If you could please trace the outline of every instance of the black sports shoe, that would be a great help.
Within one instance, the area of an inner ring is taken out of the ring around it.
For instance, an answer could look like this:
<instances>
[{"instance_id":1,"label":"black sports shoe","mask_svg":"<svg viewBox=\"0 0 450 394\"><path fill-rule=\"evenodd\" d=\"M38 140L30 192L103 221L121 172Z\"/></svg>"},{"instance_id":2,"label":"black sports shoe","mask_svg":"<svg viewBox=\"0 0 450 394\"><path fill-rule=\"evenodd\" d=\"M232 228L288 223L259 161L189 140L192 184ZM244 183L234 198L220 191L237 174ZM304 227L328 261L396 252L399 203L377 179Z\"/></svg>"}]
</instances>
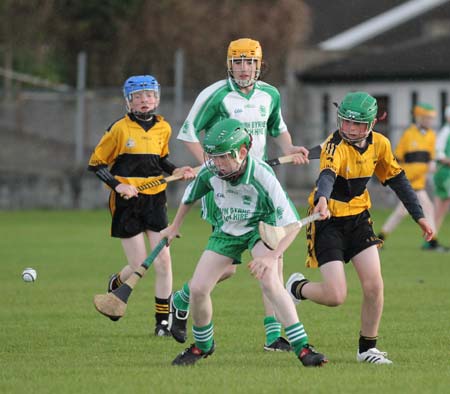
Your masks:
<instances>
[{"instance_id":1,"label":"black sports shoe","mask_svg":"<svg viewBox=\"0 0 450 394\"><path fill-rule=\"evenodd\" d=\"M171 335L171 333L169 327L169 323L165 320L162 321L156 324L155 329L155 336L164 337L170 337Z\"/></svg>"},{"instance_id":2,"label":"black sports shoe","mask_svg":"<svg viewBox=\"0 0 450 394\"><path fill-rule=\"evenodd\" d=\"M303 347L298 357L299 359L305 367L319 367L328 362L328 360L325 355L319 353L315 350L313 346L312 346L308 344L304 347Z\"/></svg>"},{"instance_id":3,"label":"black sports shoe","mask_svg":"<svg viewBox=\"0 0 450 394\"><path fill-rule=\"evenodd\" d=\"M112 274L109 279L107 289L107 293L109 293L113 291L118 288L117 281L117 274Z\"/></svg>"},{"instance_id":4,"label":"black sports shoe","mask_svg":"<svg viewBox=\"0 0 450 394\"><path fill-rule=\"evenodd\" d=\"M171 320L171 326L170 331L173 337L177 342L181 343L185 343L187 340L187 322L189 311L182 311L176 308L173 302L173 298L172 296L171 305L171 310L170 314Z\"/></svg>"},{"instance_id":5,"label":"black sports shoe","mask_svg":"<svg viewBox=\"0 0 450 394\"><path fill-rule=\"evenodd\" d=\"M187 348L181 353L172 361L172 365L177 366L187 366L192 365L202 358L206 358L214 353L215 347L214 341L211 348L208 352L203 352L193 344L188 348Z\"/></svg>"},{"instance_id":6,"label":"black sports shoe","mask_svg":"<svg viewBox=\"0 0 450 394\"><path fill-rule=\"evenodd\" d=\"M108 282L107 289L107 293L111 293L113 291L118 288L117 281L116 282L118 275L116 274L112 274L109 279ZM117 317L107 316L113 321L117 321L121 318L119 317Z\"/></svg>"},{"instance_id":7,"label":"black sports shoe","mask_svg":"<svg viewBox=\"0 0 450 394\"><path fill-rule=\"evenodd\" d=\"M267 351L283 351L288 352L292 350L290 344L286 339L282 337L278 337L271 345L264 345L264 350Z\"/></svg>"}]
</instances>

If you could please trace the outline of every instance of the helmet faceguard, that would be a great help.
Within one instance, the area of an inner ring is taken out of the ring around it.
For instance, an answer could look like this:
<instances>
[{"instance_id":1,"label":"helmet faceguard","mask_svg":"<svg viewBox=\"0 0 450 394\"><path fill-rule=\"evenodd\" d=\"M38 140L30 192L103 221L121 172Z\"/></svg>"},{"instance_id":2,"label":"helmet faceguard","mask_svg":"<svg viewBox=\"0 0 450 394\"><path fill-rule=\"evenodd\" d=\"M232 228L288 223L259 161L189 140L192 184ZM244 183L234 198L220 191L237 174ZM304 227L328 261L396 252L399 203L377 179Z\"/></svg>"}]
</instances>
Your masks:
<instances>
[{"instance_id":1,"label":"helmet faceguard","mask_svg":"<svg viewBox=\"0 0 450 394\"><path fill-rule=\"evenodd\" d=\"M231 42L229 45L227 55L227 68L228 74L235 82L239 86L243 88L253 85L260 76L261 72L262 58L262 50L258 41L247 38L243 38ZM249 62L256 65L254 75L247 79L240 79L234 75L233 64L239 64L244 68L244 62Z\"/></svg>"},{"instance_id":2,"label":"helmet faceguard","mask_svg":"<svg viewBox=\"0 0 450 394\"><path fill-rule=\"evenodd\" d=\"M229 181L236 179L245 171L248 152L251 146L251 137L239 121L234 119L225 119L215 124L208 132L203 142L204 156L205 164L209 171L219 178ZM242 152L242 147L246 147L246 153Z\"/></svg>"},{"instance_id":3,"label":"helmet faceguard","mask_svg":"<svg viewBox=\"0 0 450 394\"><path fill-rule=\"evenodd\" d=\"M338 108L337 116L337 120L339 132L342 138L349 143L353 144L358 143L366 139L372 130L376 122L376 117L378 109L376 99L365 92L353 92L346 95Z\"/></svg>"},{"instance_id":4,"label":"helmet faceguard","mask_svg":"<svg viewBox=\"0 0 450 394\"><path fill-rule=\"evenodd\" d=\"M123 88L123 93L126 103L126 107L128 112L132 112L138 119L146 121L150 119L154 113L159 104L160 100L160 86L157 80L153 76L149 75L142 75L138 76L133 76L128 78L125 82ZM153 108L143 111L132 109L132 104L131 103L133 99L133 94L145 91L152 91L156 99L156 102Z\"/></svg>"}]
</instances>

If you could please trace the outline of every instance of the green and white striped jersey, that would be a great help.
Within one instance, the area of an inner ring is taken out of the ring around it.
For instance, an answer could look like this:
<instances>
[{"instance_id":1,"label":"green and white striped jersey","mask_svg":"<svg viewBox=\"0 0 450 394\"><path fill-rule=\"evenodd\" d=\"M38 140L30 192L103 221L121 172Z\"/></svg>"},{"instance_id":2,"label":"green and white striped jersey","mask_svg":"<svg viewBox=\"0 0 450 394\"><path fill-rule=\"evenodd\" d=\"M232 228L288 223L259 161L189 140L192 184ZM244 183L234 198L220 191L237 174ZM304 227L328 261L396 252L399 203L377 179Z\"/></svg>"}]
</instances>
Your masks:
<instances>
[{"instance_id":1,"label":"green and white striped jersey","mask_svg":"<svg viewBox=\"0 0 450 394\"><path fill-rule=\"evenodd\" d=\"M206 167L202 168L195 180L190 183L186 189L181 202L190 205L212 191L216 205L221 214L221 221L220 228L222 232L238 237L251 231L257 231L259 220L272 225L284 226L299 220L299 216L292 202L278 181L271 167L264 162L249 156L245 173L235 182L225 181L213 175Z\"/></svg>"},{"instance_id":2,"label":"green and white striped jersey","mask_svg":"<svg viewBox=\"0 0 450 394\"><path fill-rule=\"evenodd\" d=\"M189 142L199 142L200 132L207 130L220 120L230 118L241 121L253 138L252 147L250 152L252 156L262 160L267 159L267 136L277 137L288 130L282 116L280 106L280 95L278 90L271 85L261 81L256 82L252 91L246 95L242 93L238 87L231 79L216 82L205 89L199 94L178 135L177 139Z\"/></svg>"}]
</instances>

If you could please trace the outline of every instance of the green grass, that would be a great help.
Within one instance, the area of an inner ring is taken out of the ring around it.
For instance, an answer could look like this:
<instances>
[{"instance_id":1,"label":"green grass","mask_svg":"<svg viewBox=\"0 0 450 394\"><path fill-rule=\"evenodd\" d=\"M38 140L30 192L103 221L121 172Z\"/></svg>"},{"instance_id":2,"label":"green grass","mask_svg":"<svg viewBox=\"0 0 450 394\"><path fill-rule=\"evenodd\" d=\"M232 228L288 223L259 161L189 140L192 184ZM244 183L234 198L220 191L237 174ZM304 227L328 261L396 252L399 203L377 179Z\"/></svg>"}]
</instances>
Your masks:
<instances>
[{"instance_id":1,"label":"green grass","mask_svg":"<svg viewBox=\"0 0 450 394\"><path fill-rule=\"evenodd\" d=\"M219 285L213 293L216 353L193 368L173 368L169 362L185 347L172 340L153 337L153 271L138 285L131 298L126 317L115 324L98 314L91 303L94 294L104 292L108 275L125 264L120 242L109 237L109 217L106 211L87 212L55 211L0 212L0 283L1 295L0 318L0 393L294 393L445 393L450 386L450 299L449 294L450 256L421 251L420 229L410 219L406 219L388 241L385 249L381 252L385 287L385 307L380 333L379 348L388 351L395 364L391 366L362 365L355 362L359 325L360 287L352 266L347 267L349 293L346 303L338 308L328 308L307 301L297 308L313 344L330 358L330 363L321 369L302 368L291 354L268 354L261 351L264 339L262 305L259 287L243 265L234 278ZM181 286L191 275L209 233L209 227L199 219L198 211L189 215L182 232L185 237L175 241L172 250L175 288ZM285 256L285 275L299 270L304 272L305 240L300 236ZM24 283L20 276L22 269L29 266L38 270L38 281L31 284ZM441 233L443 243L450 243L450 222L448 218ZM388 211L373 212L376 230L380 227ZM320 277L318 270L307 270L307 276L314 280Z\"/></svg>"}]
</instances>

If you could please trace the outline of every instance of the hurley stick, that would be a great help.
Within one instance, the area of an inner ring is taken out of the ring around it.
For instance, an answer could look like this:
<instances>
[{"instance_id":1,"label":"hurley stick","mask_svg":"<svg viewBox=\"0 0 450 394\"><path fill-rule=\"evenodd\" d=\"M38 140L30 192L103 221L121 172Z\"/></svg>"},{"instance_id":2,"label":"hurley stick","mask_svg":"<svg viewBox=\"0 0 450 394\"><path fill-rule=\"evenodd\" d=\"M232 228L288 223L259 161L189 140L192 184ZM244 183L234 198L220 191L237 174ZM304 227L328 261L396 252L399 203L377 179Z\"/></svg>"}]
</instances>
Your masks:
<instances>
[{"instance_id":1,"label":"hurley stick","mask_svg":"<svg viewBox=\"0 0 450 394\"><path fill-rule=\"evenodd\" d=\"M265 244L273 250L275 250L282 239L287 235L296 229L300 229L304 226L320 218L322 216L317 212L298 221L285 226L273 226L268 224L261 221L259 223L258 229L262 240Z\"/></svg>"},{"instance_id":2,"label":"hurley stick","mask_svg":"<svg viewBox=\"0 0 450 394\"><path fill-rule=\"evenodd\" d=\"M276 166L282 164L288 164L293 162L293 158L297 155L295 154L292 155L282 156L278 158L272 159L266 161L271 167ZM321 147L322 146L318 145L312 148L308 149L309 151L308 159L320 159Z\"/></svg>"},{"instance_id":3,"label":"hurley stick","mask_svg":"<svg viewBox=\"0 0 450 394\"><path fill-rule=\"evenodd\" d=\"M115 321L119 320L126 312L128 298L130 297L131 293L139 280L143 277L150 266L159 254L162 249L167 245L167 238L163 238L157 245L150 254L131 276L119 287L110 293L104 294L98 294L94 296L94 304L97 311Z\"/></svg>"},{"instance_id":4,"label":"hurley stick","mask_svg":"<svg viewBox=\"0 0 450 394\"><path fill-rule=\"evenodd\" d=\"M139 192L167 183L183 179L183 175L173 175L160 179L151 181L144 183L137 187L137 189ZM193 171L197 174L201 168L201 166L200 166L193 168ZM130 199L123 195L121 195L124 199Z\"/></svg>"}]
</instances>

